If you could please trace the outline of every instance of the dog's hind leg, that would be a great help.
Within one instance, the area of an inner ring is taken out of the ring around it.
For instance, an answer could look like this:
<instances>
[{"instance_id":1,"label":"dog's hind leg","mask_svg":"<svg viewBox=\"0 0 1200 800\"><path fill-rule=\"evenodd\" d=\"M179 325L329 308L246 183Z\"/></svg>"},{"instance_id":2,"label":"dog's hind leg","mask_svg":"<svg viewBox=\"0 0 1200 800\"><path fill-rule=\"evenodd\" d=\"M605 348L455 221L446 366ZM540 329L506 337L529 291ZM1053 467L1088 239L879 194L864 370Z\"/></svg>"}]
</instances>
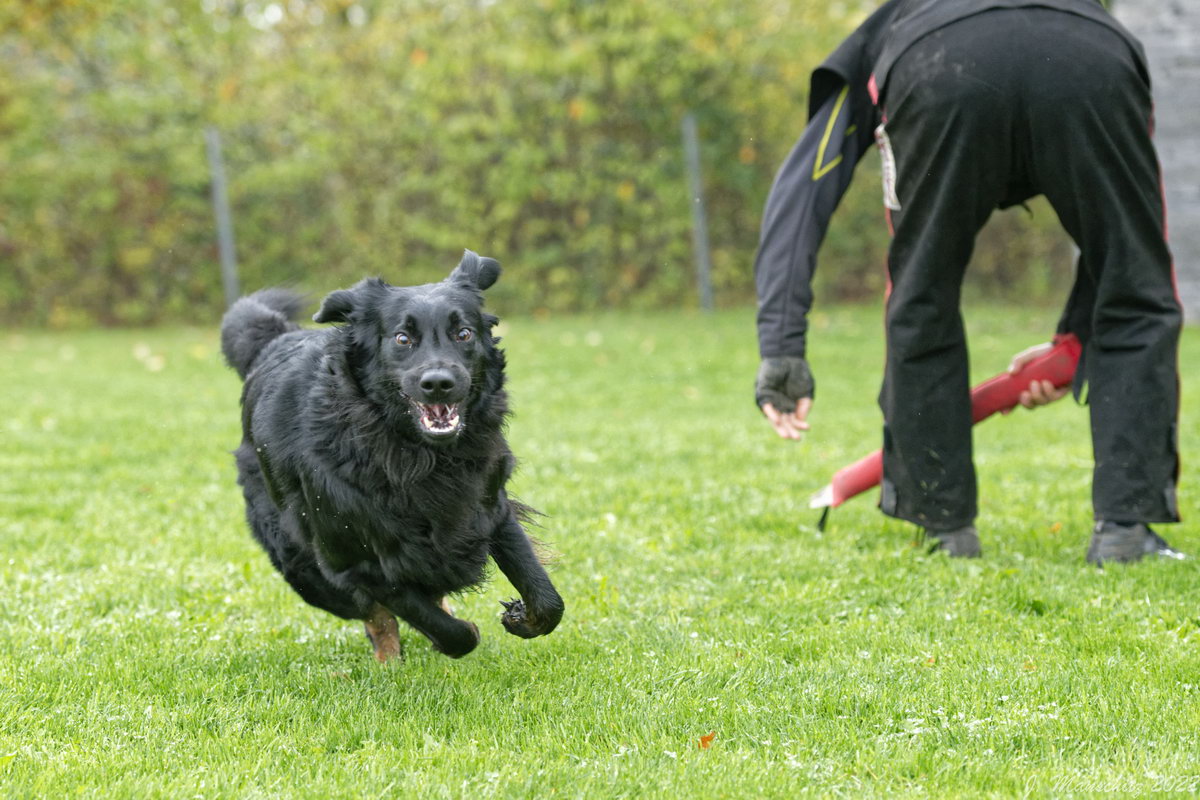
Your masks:
<instances>
[{"instance_id":1,"label":"dog's hind leg","mask_svg":"<svg viewBox=\"0 0 1200 800\"><path fill-rule=\"evenodd\" d=\"M398 634L398 625L391 612L379 604L375 604L369 616L364 622L365 631L373 646L376 660L383 663L402 655L402 648Z\"/></svg>"},{"instance_id":2,"label":"dog's hind leg","mask_svg":"<svg viewBox=\"0 0 1200 800\"><path fill-rule=\"evenodd\" d=\"M473 650L479 642L478 627L473 623L452 617L439 602L444 603L444 597L440 600L427 596L414 588L403 586L380 600L384 606L430 640L435 650L455 658L462 657Z\"/></svg>"},{"instance_id":3,"label":"dog's hind leg","mask_svg":"<svg viewBox=\"0 0 1200 800\"><path fill-rule=\"evenodd\" d=\"M521 599L503 602L505 609L501 621L508 632L523 638L531 638L550 633L558 624L564 611L564 604L537 556L529 539L515 515L510 513L493 534L490 545L491 555L500 569L521 595Z\"/></svg>"}]
</instances>

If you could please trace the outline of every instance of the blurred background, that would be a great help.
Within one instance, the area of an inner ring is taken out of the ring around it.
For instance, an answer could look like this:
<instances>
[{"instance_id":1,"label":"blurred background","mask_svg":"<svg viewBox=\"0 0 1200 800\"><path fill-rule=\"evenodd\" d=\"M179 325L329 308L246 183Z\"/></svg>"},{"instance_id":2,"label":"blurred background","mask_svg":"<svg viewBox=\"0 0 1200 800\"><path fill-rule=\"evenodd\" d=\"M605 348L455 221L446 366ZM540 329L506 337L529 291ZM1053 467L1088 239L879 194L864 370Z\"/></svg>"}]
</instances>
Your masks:
<instances>
[{"instance_id":1,"label":"blurred background","mask_svg":"<svg viewBox=\"0 0 1200 800\"><path fill-rule=\"evenodd\" d=\"M878 3L867 0L446 0L238 2L234 0L7 0L0 8L0 324L61 327L212 323L225 307L205 131L219 134L242 291L285 282L320 293L375 273L396 284L441 279L466 247L502 260L507 272L491 299L504 313L546 314L615 307L697 306L691 205L681 123L689 112L696 120L716 305L727 307L754 303L752 267L762 206L776 169L804 126L809 73ZM1072 251L1051 210L1040 202L994 215L978 246L966 295L1057 305L1071 280ZM827 301L879 300L887 238L881 207L877 155L866 156L823 248L817 291Z\"/></svg>"}]
</instances>

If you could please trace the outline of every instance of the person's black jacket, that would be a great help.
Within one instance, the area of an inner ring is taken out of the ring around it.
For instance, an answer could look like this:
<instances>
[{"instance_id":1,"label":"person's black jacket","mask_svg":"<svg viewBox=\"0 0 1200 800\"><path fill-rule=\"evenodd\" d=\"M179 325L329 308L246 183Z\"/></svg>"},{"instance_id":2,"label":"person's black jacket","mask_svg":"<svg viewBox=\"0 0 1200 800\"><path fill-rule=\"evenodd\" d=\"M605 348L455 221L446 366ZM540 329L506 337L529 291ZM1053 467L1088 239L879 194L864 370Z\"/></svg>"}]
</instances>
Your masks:
<instances>
[{"instance_id":1,"label":"person's black jacket","mask_svg":"<svg viewBox=\"0 0 1200 800\"><path fill-rule=\"evenodd\" d=\"M817 253L831 217L848 186L857 163L876 139L876 131L886 111L887 76L895 61L919 38L955 21L990 9L1036 7L1058 9L1107 25L1124 36L1137 58L1148 84L1148 71L1140 44L1094 0L887 0L812 73L809 97L809 123L778 172L765 205L755 269L758 298L758 332L761 357L806 356L807 314L812 306L812 283ZM895 170L889 152L884 152L885 187L889 170ZM1029 198L1011 198L1013 204Z\"/></svg>"}]
</instances>

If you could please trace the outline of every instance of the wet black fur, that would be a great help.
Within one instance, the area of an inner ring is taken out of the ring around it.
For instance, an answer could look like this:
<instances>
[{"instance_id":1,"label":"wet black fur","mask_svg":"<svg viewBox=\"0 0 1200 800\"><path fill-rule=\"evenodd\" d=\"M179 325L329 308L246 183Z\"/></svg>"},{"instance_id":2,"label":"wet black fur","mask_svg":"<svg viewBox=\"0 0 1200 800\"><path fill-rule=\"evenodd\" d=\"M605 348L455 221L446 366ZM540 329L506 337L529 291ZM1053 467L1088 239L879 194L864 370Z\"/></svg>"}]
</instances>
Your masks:
<instances>
[{"instance_id":1,"label":"wet black fur","mask_svg":"<svg viewBox=\"0 0 1200 800\"><path fill-rule=\"evenodd\" d=\"M306 602L347 619L368 619L379 605L408 622L449 655L469 653L479 639L475 626L444 613L438 599L481 583L489 554L521 594L525 605L502 619L508 631L527 638L551 632L564 607L521 526L523 508L504 492L514 464L503 430L508 407L504 384L505 359L490 331L497 319L482 310L482 292L498 278L499 263L470 252L442 283L396 288L374 278L328 295L314 321L340 323L332 328L305 331L291 321L302 305L300 298L286 290L268 289L238 300L225 316L221 331L224 356L245 380L242 398L244 439L235 454L250 528L279 571ZM454 376L451 403L457 398L463 424L456 436L431 437L417 425L420 378L434 370ZM401 329L411 335L409 346L396 343ZM465 327L474 334L466 343L455 339Z\"/></svg>"}]
</instances>

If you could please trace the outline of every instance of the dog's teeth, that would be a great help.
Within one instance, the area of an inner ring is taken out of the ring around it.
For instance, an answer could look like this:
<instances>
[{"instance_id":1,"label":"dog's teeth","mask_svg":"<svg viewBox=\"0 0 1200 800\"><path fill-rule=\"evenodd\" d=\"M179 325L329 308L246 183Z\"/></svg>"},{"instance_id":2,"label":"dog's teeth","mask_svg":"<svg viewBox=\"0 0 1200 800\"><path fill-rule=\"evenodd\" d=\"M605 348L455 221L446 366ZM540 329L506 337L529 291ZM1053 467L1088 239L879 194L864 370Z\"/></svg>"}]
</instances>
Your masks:
<instances>
[{"instance_id":1,"label":"dog's teeth","mask_svg":"<svg viewBox=\"0 0 1200 800\"><path fill-rule=\"evenodd\" d=\"M420 425L427 431L437 434L446 434L456 431L460 426L461 419L458 412L458 404L452 404L432 403L430 404L418 404L420 411Z\"/></svg>"}]
</instances>

